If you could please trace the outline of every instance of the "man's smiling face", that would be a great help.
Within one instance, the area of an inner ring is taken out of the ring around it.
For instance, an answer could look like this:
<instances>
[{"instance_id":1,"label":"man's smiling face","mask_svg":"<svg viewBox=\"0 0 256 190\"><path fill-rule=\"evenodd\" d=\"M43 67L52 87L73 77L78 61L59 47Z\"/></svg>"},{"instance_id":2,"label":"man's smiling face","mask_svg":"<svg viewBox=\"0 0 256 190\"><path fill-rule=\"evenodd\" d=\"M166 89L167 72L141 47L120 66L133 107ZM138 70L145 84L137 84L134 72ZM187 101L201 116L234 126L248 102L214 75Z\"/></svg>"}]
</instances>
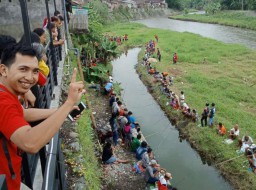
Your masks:
<instances>
[{"instance_id":1,"label":"man's smiling face","mask_svg":"<svg viewBox=\"0 0 256 190\"><path fill-rule=\"evenodd\" d=\"M4 86L8 88L9 91L18 96L18 95L22 95L29 91L31 87L35 85L37 83L39 71L38 62L37 58L32 56L22 55L18 52L15 57L15 60L13 64L12 64L8 67L4 65L1 64L0 67L1 81Z\"/></svg>"}]
</instances>

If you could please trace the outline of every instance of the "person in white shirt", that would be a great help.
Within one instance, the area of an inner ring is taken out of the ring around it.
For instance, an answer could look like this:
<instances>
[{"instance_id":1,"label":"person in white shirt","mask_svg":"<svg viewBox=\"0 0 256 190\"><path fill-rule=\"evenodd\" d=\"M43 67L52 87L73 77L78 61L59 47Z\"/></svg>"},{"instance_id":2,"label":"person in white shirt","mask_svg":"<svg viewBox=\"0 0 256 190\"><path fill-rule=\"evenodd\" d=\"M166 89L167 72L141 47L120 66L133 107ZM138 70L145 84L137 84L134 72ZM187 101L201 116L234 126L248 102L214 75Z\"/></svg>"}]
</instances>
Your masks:
<instances>
[{"instance_id":1,"label":"person in white shirt","mask_svg":"<svg viewBox=\"0 0 256 190\"><path fill-rule=\"evenodd\" d=\"M229 134L229 138L233 140L237 138L239 136L239 132L240 133L238 124L234 124L236 125L231 129Z\"/></svg>"},{"instance_id":2,"label":"person in white shirt","mask_svg":"<svg viewBox=\"0 0 256 190\"><path fill-rule=\"evenodd\" d=\"M182 107L185 101L185 96L183 91L181 91L180 100L180 104Z\"/></svg>"},{"instance_id":3,"label":"person in white shirt","mask_svg":"<svg viewBox=\"0 0 256 190\"><path fill-rule=\"evenodd\" d=\"M166 186L170 183L169 182L172 178L172 177L171 173L167 173L169 172L165 173L165 175L161 176L160 177L158 183L158 188L160 189L161 186Z\"/></svg>"}]
</instances>

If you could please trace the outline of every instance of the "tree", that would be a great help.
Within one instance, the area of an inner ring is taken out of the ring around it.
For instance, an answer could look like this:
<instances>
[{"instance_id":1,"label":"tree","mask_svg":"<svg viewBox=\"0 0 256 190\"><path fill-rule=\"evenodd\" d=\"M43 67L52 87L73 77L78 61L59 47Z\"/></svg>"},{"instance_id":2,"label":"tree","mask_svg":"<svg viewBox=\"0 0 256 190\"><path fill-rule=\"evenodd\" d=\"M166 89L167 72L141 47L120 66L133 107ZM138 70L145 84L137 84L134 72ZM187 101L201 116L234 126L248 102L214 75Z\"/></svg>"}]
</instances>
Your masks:
<instances>
[{"instance_id":1,"label":"tree","mask_svg":"<svg viewBox=\"0 0 256 190\"><path fill-rule=\"evenodd\" d=\"M180 0L166 0L167 5L168 3L168 8L177 9L178 10L182 10L182 5Z\"/></svg>"},{"instance_id":2,"label":"tree","mask_svg":"<svg viewBox=\"0 0 256 190\"><path fill-rule=\"evenodd\" d=\"M209 14L214 14L221 10L221 4L219 3L211 3L207 5L205 9L206 13Z\"/></svg>"},{"instance_id":3,"label":"tree","mask_svg":"<svg viewBox=\"0 0 256 190\"><path fill-rule=\"evenodd\" d=\"M101 54L100 54L103 59L103 60L105 64L109 61L110 61L111 58L116 58L118 55L117 48L118 46L116 42L108 40L107 38L104 38L101 44L101 47L98 48L101 50Z\"/></svg>"}]
</instances>

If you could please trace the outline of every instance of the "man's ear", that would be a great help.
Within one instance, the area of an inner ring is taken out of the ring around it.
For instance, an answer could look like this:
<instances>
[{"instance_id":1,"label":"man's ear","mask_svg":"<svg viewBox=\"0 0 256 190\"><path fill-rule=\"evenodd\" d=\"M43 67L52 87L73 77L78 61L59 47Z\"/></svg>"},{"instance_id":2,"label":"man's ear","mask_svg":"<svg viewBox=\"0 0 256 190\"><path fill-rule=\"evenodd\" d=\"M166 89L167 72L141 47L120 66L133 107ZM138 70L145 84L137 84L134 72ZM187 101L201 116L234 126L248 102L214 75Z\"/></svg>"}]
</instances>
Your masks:
<instances>
[{"instance_id":1,"label":"man's ear","mask_svg":"<svg viewBox=\"0 0 256 190\"><path fill-rule=\"evenodd\" d=\"M0 64L0 76L2 76L6 77L7 75L7 71L8 69L4 64Z\"/></svg>"}]
</instances>

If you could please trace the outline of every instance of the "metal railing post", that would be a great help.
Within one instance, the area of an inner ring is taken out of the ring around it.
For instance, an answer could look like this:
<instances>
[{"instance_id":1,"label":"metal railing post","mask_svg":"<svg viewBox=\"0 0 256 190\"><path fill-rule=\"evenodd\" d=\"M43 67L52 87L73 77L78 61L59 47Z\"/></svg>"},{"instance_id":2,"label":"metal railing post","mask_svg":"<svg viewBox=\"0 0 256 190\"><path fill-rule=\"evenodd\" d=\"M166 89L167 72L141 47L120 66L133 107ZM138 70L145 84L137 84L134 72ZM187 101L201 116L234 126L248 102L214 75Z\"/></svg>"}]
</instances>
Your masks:
<instances>
[{"instance_id":1,"label":"metal railing post","mask_svg":"<svg viewBox=\"0 0 256 190\"><path fill-rule=\"evenodd\" d=\"M52 59L53 69L54 70L50 70L53 72L54 76L54 84L57 85L58 85L57 78L57 68L58 66L55 47L53 45L53 39L51 31L49 28L50 27L47 27L49 32L50 38L50 44L49 46ZM48 22L49 23L51 22L50 17L49 9L48 0L45 0L47 14Z\"/></svg>"},{"instance_id":2,"label":"metal railing post","mask_svg":"<svg viewBox=\"0 0 256 190\"><path fill-rule=\"evenodd\" d=\"M53 0L54 4L54 10L56 11L57 10L56 5L56 0Z\"/></svg>"},{"instance_id":3,"label":"metal railing post","mask_svg":"<svg viewBox=\"0 0 256 190\"><path fill-rule=\"evenodd\" d=\"M8 190L7 186L6 179L5 175L0 175L0 190Z\"/></svg>"},{"instance_id":4,"label":"metal railing post","mask_svg":"<svg viewBox=\"0 0 256 190\"><path fill-rule=\"evenodd\" d=\"M62 0L63 11L64 15L64 19L65 33L67 45L69 47L68 32L68 19L67 14L68 14L66 10L66 0Z\"/></svg>"},{"instance_id":5,"label":"metal railing post","mask_svg":"<svg viewBox=\"0 0 256 190\"><path fill-rule=\"evenodd\" d=\"M31 35L30 24L28 14L27 5L27 1L25 0L19 0L20 2L20 4L22 16L24 31L24 33L26 41L26 45L31 46Z\"/></svg>"},{"instance_id":6,"label":"metal railing post","mask_svg":"<svg viewBox=\"0 0 256 190\"><path fill-rule=\"evenodd\" d=\"M51 30L49 28L49 24L51 21L49 10L48 0L45 0L46 9L47 13L48 24L47 28L49 32L50 40L50 46L53 45L53 41L52 34Z\"/></svg>"}]
</instances>

